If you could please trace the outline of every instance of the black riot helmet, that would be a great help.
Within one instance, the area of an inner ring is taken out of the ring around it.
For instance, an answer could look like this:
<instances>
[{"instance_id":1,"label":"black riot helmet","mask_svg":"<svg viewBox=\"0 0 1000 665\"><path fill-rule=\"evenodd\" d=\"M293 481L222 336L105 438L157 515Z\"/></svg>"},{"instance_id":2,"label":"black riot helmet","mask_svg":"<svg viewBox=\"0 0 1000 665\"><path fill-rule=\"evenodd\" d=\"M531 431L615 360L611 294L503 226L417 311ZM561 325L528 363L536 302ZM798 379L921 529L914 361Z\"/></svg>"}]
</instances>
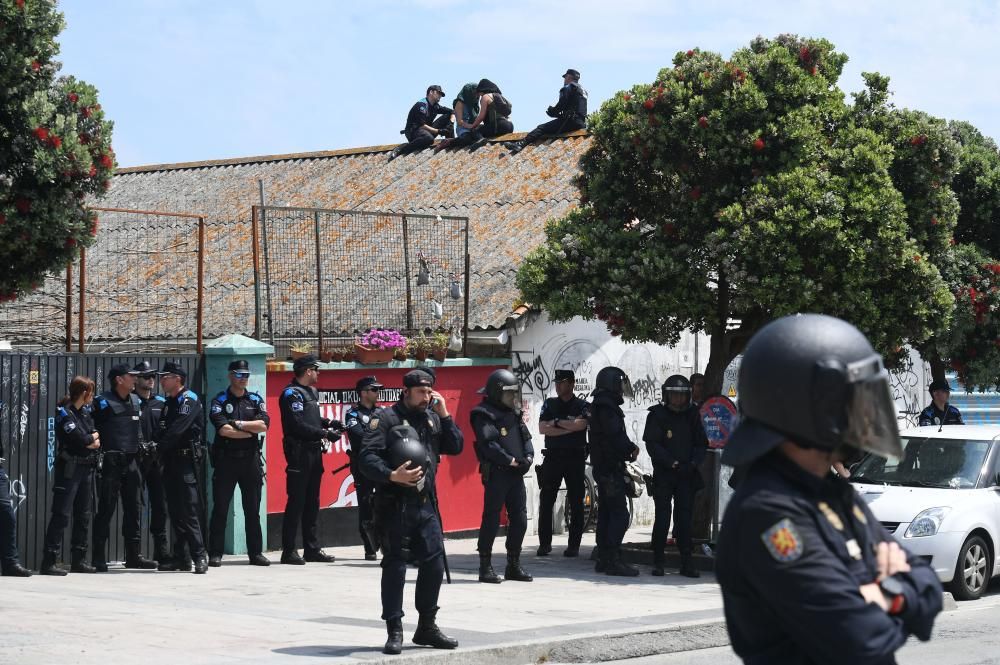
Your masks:
<instances>
[{"instance_id":1,"label":"black riot helmet","mask_svg":"<svg viewBox=\"0 0 1000 665\"><path fill-rule=\"evenodd\" d=\"M604 368L599 371L595 379L595 388L592 394L595 396L601 392L608 392L614 394L618 398L620 403L625 399L632 399L633 395L631 383L628 376L618 367L610 366Z\"/></svg>"},{"instance_id":2,"label":"black riot helmet","mask_svg":"<svg viewBox=\"0 0 1000 665\"><path fill-rule=\"evenodd\" d=\"M669 404L668 396L672 393L682 393L686 394L688 404L690 404L692 389L690 381L682 375L670 375L661 386L662 400L664 404Z\"/></svg>"},{"instance_id":3,"label":"black riot helmet","mask_svg":"<svg viewBox=\"0 0 1000 665\"><path fill-rule=\"evenodd\" d=\"M745 349L737 381L743 418L726 445L722 461L730 465L746 464L761 456L785 440L790 440L802 447L834 450L840 447L853 447L884 456L901 456L902 452L888 376L881 359L861 332L845 321L824 315L806 314L781 318L769 324L756 333Z\"/></svg>"},{"instance_id":4,"label":"black riot helmet","mask_svg":"<svg viewBox=\"0 0 1000 665\"><path fill-rule=\"evenodd\" d=\"M429 463L429 458L427 450L421 441L418 434L414 428L408 425L399 425L390 429L386 438L386 445L388 456L387 462L391 469L395 469L409 461L408 469L419 467L426 470Z\"/></svg>"},{"instance_id":5,"label":"black riot helmet","mask_svg":"<svg viewBox=\"0 0 1000 665\"><path fill-rule=\"evenodd\" d=\"M485 395L487 402L499 408L510 410L516 410L519 402L519 382L513 373L506 369L497 369L491 373L487 379L486 384L479 392Z\"/></svg>"}]
</instances>

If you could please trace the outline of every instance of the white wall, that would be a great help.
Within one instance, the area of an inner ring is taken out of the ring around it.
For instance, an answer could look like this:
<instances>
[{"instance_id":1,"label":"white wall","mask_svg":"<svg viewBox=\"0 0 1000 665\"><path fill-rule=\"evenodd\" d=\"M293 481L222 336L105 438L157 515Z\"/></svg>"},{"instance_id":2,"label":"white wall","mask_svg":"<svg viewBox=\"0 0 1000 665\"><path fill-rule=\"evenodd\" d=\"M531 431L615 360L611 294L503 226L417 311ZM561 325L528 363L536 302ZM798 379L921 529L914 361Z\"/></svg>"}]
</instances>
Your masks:
<instances>
[{"instance_id":1,"label":"white wall","mask_svg":"<svg viewBox=\"0 0 1000 665\"><path fill-rule=\"evenodd\" d=\"M512 330L511 353L512 370L521 381L526 421L532 433L537 462L543 461L540 451L544 446L544 440L538 432L538 415L544 399L555 395L553 378L555 369L573 369L576 374L576 393L582 397L589 398L597 372L607 366L618 366L630 377L635 395L623 405L629 437L641 448L639 464L647 473L652 471L651 463L641 440L648 408L660 402L660 384L673 373L688 376L695 372L703 372L708 359L708 336L684 334L679 344L673 348L652 344L625 343L610 334L603 323L576 318L566 323L552 323L544 312L520 334ZM528 482L530 530L536 531L538 489L532 472L525 478ZM636 514L632 524L652 524L653 503L645 496L636 502ZM561 529L561 523L553 523L556 530Z\"/></svg>"}]
</instances>

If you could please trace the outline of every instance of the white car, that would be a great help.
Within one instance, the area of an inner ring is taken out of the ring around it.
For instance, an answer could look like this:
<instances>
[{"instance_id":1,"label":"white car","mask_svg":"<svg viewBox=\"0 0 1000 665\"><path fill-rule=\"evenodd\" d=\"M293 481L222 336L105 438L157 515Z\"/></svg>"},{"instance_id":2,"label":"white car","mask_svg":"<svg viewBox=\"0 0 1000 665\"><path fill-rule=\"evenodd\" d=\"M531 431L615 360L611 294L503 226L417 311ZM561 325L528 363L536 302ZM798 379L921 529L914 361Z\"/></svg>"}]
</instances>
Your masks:
<instances>
[{"instance_id":1,"label":"white car","mask_svg":"<svg viewBox=\"0 0 1000 665\"><path fill-rule=\"evenodd\" d=\"M857 491L868 503L873 513L901 545L930 563L941 581L949 586L956 599L971 600L981 597L994 576L1000 575L1000 558L996 555L1000 540L1000 426L947 425L912 428L901 431L903 459L868 456L852 470L851 480Z\"/></svg>"}]
</instances>

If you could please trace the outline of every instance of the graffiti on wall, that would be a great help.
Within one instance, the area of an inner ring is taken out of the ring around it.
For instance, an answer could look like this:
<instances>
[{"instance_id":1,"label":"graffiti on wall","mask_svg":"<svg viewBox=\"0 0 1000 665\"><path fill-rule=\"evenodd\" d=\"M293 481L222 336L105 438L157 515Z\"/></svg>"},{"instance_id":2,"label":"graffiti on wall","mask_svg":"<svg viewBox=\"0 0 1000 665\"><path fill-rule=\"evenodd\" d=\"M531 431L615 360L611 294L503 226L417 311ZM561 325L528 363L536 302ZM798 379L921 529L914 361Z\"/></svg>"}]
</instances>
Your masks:
<instances>
[{"instance_id":1,"label":"graffiti on wall","mask_svg":"<svg viewBox=\"0 0 1000 665\"><path fill-rule=\"evenodd\" d=\"M897 419L901 428L916 426L920 412L924 407L925 386L928 384L929 368L918 358L906 368L890 372L890 387L897 412Z\"/></svg>"}]
</instances>

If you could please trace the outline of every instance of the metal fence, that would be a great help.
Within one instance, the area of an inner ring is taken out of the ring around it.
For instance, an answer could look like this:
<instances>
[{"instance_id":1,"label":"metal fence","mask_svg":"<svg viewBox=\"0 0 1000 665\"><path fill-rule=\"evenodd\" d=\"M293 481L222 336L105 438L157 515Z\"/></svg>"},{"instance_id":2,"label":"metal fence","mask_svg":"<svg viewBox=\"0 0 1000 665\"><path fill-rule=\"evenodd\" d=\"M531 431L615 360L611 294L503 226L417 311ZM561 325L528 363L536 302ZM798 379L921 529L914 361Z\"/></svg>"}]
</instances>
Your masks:
<instances>
[{"instance_id":1,"label":"metal fence","mask_svg":"<svg viewBox=\"0 0 1000 665\"><path fill-rule=\"evenodd\" d=\"M317 350L351 343L355 336L373 327L392 328L405 332L456 331L466 335L469 301L468 219L463 217L269 206L253 206L254 257L256 280L256 337L269 340L281 358L292 343L307 342Z\"/></svg>"},{"instance_id":2,"label":"metal fence","mask_svg":"<svg viewBox=\"0 0 1000 665\"><path fill-rule=\"evenodd\" d=\"M17 541L22 560L28 566L37 569L43 553L44 532L51 512L53 469L56 448L54 416L57 404L66 391L69 382L75 374L89 376L97 382L99 393L104 391L106 373L116 363L126 363L133 366L142 359L159 368L167 359L179 363L187 369L189 388L200 394L204 393L203 357L195 355L172 356L73 354L1 354L0 359L0 433L4 446L17 518ZM110 530L109 561L124 559L124 545L121 535L122 510L119 506ZM148 532L148 508L144 508L142 518L144 552L153 552ZM67 528L64 537L64 552L68 555L71 529Z\"/></svg>"},{"instance_id":3,"label":"metal fence","mask_svg":"<svg viewBox=\"0 0 1000 665\"><path fill-rule=\"evenodd\" d=\"M112 352L202 351L205 221L202 215L174 212L92 208L101 213L94 245L81 251L79 259L59 274L47 276L39 289L16 302L0 306L0 338L37 350Z\"/></svg>"}]
</instances>

